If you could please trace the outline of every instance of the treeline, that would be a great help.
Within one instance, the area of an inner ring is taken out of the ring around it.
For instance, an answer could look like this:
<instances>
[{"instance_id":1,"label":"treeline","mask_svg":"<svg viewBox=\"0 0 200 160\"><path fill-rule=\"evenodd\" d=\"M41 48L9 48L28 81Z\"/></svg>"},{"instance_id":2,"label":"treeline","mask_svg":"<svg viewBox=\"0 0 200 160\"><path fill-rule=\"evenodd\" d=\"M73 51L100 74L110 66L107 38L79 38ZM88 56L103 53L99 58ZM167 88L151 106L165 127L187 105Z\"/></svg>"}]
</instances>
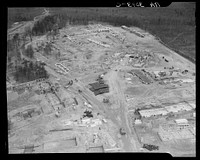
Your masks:
<instances>
[{"instance_id":1,"label":"treeline","mask_svg":"<svg viewBox=\"0 0 200 160\"><path fill-rule=\"evenodd\" d=\"M45 17L41 20L37 21L34 25L32 29L32 34L36 36L45 34L50 31L57 29L59 29L55 27L57 27L57 24L61 24L59 22L59 17L55 15L49 15Z\"/></svg>"},{"instance_id":2,"label":"treeline","mask_svg":"<svg viewBox=\"0 0 200 160\"><path fill-rule=\"evenodd\" d=\"M66 27L67 24L72 25L87 25L92 21L94 21L105 22L115 26L119 26L123 25L130 26L135 26L139 27L141 26L140 22L136 19L131 19L126 16L122 17L120 17L109 15L105 15L94 17L96 16L87 16L79 14L75 15L65 15L64 13L62 14L48 15L41 20L35 23L32 29L32 33L36 36L43 35L51 31L55 31L55 32L64 27Z\"/></svg>"},{"instance_id":3,"label":"treeline","mask_svg":"<svg viewBox=\"0 0 200 160\"><path fill-rule=\"evenodd\" d=\"M28 57L32 59L34 56L34 51L32 45L28 45L30 46L27 46L27 48L24 52L24 54Z\"/></svg>"},{"instance_id":4,"label":"treeline","mask_svg":"<svg viewBox=\"0 0 200 160\"><path fill-rule=\"evenodd\" d=\"M41 78L48 78L48 74L44 67L45 64L44 63L40 63L36 62L35 63L31 61L23 60L23 63L22 61L21 65L16 66L16 72L14 73L14 77L16 81L22 83L31 81Z\"/></svg>"},{"instance_id":5,"label":"treeline","mask_svg":"<svg viewBox=\"0 0 200 160\"><path fill-rule=\"evenodd\" d=\"M12 58L15 57L17 57L18 61L19 60L21 59L20 50L19 48L21 40L19 34L20 33L16 33L13 37L12 39L8 39L7 42L7 63L10 63Z\"/></svg>"},{"instance_id":6,"label":"treeline","mask_svg":"<svg viewBox=\"0 0 200 160\"><path fill-rule=\"evenodd\" d=\"M34 17L39 15L43 12L43 8L38 8L39 7L35 8L8 8L8 29L14 22L27 21L33 20Z\"/></svg>"}]
</instances>

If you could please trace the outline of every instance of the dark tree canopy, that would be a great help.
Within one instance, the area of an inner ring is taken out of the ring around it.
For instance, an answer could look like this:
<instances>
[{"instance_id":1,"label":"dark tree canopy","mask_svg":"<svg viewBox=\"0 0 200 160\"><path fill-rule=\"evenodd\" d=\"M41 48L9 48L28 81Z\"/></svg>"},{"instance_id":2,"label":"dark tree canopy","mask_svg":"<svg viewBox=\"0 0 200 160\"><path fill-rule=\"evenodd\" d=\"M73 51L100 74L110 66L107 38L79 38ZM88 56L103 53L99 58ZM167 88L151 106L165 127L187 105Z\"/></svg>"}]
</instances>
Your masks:
<instances>
[{"instance_id":1,"label":"dark tree canopy","mask_svg":"<svg viewBox=\"0 0 200 160\"><path fill-rule=\"evenodd\" d=\"M34 53L33 49L31 45L29 45L25 51L26 56L30 58L33 58L34 54Z\"/></svg>"},{"instance_id":2,"label":"dark tree canopy","mask_svg":"<svg viewBox=\"0 0 200 160\"><path fill-rule=\"evenodd\" d=\"M14 77L16 81L21 83L35 80L41 78L48 78L48 74L44 67L44 64L36 62L29 61L25 60L23 60L21 64L16 67L16 74L15 72Z\"/></svg>"}]
</instances>

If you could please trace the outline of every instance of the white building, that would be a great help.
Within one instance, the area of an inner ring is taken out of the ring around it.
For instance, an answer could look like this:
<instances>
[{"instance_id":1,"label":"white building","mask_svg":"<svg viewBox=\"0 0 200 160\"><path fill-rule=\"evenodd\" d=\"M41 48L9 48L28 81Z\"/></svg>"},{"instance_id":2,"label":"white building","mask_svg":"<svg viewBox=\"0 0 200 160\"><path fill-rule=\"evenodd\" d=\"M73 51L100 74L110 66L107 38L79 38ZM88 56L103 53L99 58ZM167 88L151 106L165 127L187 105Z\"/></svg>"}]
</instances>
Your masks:
<instances>
[{"instance_id":1,"label":"white building","mask_svg":"<svg viewBox=\"0 0 200 160\"><path fill-rule=\"evenodd\" d=\"M177 125L189 125L188 122L188 120L186 119L176 119L175 121Z\"/></svg>"},{"instance_id":2,"label":"white building","mask_svg":"<svg viewBox=\"0 0 200 160\"><path fill-rule=\"evenodd\" d=\"M89 118L85 118L87 119L82 119L82 123L85 124L89 124L91 121L91 119Z\"/></svg>"},{"instance_id":3,"label":"white building","mask_svg":"<svg viewBox=\"0 0 200 160\"><path fill-rule=\"evenodd\" d=\"M157 109L152 109L140 110L139 112L142 117L148 117L162 115L163 116L168 114L168 111L166 109L162 108L155 108Z\"/></svg>"},{"instance_id":4,"label":"white building","mask_svg":"<svg viewBox=\"0 0 200 160\"><path fill-rule=\"evenodd\" d=\"M191 79L190 79L183 79L181 80L182 82L191 83L195 81Z\"/></svg>"},{"instance_id":5,"label":"white building","mask_svg":"<svg viewBox=\"0 0 200 160\"><path fill-rule=\"evenodd\" d=\"M134 122L136 126L137 125L142 124L142 121L138 119L137 118Z\"/></svg>"}]
</instances>

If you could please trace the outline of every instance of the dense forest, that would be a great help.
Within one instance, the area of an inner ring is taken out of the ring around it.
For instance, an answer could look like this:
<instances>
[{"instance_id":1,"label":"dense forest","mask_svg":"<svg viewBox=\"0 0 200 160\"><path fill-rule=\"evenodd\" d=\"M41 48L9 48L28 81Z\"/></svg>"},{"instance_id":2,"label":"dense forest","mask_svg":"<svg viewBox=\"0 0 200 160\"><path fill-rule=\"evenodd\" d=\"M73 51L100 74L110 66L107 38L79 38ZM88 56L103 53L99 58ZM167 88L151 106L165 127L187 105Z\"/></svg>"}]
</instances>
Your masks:
<instances>
[{"instance_id":1,"label":"dense forest","mask_svg":"<svg viewBox=\"0 0 200 160\"><path fill-rule=\"evenodd\" d=\"M22 8L8 8L8 26L7 26L9 29L14 22L28 21L33 20L34 17L39 15L42 14L43 10L44 9L39 7L35 8L29 7L25 8L26 7Z\"/></svg>"},{"instance_id":2,"label":"dense forest","mask_svg":"<svg viewBox=\"0 0 200 160\"><path fill-rule=\"evenodd\" d=\"M86 25L92 22L98 22L107 23L116 26L126 25L127 26L134 26L146 30L152 34L158 37L166 44L170 47L178 52L183 56L195 62L195 54L196 56L195 47L195 32L196 28L195 17L196 3L192 2L176 2L168 7L164 8L99 8L50 8L50 15L35 23L31 32L29 32L33 35L40 35L49 34L53 36L57 33L58 29L62 28L68 25ZM33 15L36 16L40 15L43 11L43 8L29 8L27 13L26 10L27 9L17 10L17 14L13 14L8 20L16 21L24 17L29 20L31 16L33 21Z\"/></svg>"},{"instance_id":3,"label":"dense forest","mask_svg":"<svg viewBox=\"0 0 200 160\"><path fill-rule=\"evenodd\" d=\"M58 14L54 15L49 15L47 16L43 19L42 20L35 23L32 30L33 35L35 35L36 36L45 34L51 31L53 31L52 33L56 32L61 28L66 27L67 24L72 25L88 25L91 21L96 20L94 21L106 22L111 24L115 26L120 26L125 24L127 26L140 26L140 22L136 21L137 20L132 20L129 18L125 16L126 17L105 16L94 17L88 16L84 17L86 16L77 15L79 16L71 16L63 14Z\"/></svg>"},{"instance_id":4,"label":"dense forest","mask_svg":"<svg viewBox=\"0 0 200 160\"><path fill-rule=\"evenodd\" d=\"M16 68L16 72L14 73L14 77L16 81L21 83L35 80L41 78L48 78L48 76L47 72L44 67L45 64L44 63L36 62L35 63L31 61L23 60L21 64L22 65L17 65Z\"/></svg>"}]
</instances>

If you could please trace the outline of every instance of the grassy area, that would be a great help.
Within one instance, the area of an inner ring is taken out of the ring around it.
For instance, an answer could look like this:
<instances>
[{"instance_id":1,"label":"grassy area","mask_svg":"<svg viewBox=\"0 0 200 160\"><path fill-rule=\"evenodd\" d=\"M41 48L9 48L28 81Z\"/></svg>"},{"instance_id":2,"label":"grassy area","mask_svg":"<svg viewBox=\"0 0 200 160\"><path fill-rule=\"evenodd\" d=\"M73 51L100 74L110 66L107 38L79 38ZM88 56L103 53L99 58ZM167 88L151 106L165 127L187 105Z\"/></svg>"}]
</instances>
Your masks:
<instances>
[{"instance_id":1,"label":"grassy area","mask_svg":"<svg viewBox=\"0 0 200 160\"><path fill-rule=\"evenodd\" d=\"M195 62L195 29L196 31L195 17L196 3L192 2L173 2L169 7L163 8L101 8L50 8L50 12L54 14L59 14L68 19L74 23L72 24L86 24L90 21L97 21L106 22L113 25L118 26L124 25L129 26L134 26L139 27L149 32L158 37L168 46L186 58L194 62ZM29 8L28 14L31 16L35 16L42 12L43 12L43 8ZM21 10L17 10L25 13L26 9ZM12 19L12 15L10 12L9 16L10 15L9 19ZM77 21L84 21L80 23Z\"/></svg>"}]
</instances>

